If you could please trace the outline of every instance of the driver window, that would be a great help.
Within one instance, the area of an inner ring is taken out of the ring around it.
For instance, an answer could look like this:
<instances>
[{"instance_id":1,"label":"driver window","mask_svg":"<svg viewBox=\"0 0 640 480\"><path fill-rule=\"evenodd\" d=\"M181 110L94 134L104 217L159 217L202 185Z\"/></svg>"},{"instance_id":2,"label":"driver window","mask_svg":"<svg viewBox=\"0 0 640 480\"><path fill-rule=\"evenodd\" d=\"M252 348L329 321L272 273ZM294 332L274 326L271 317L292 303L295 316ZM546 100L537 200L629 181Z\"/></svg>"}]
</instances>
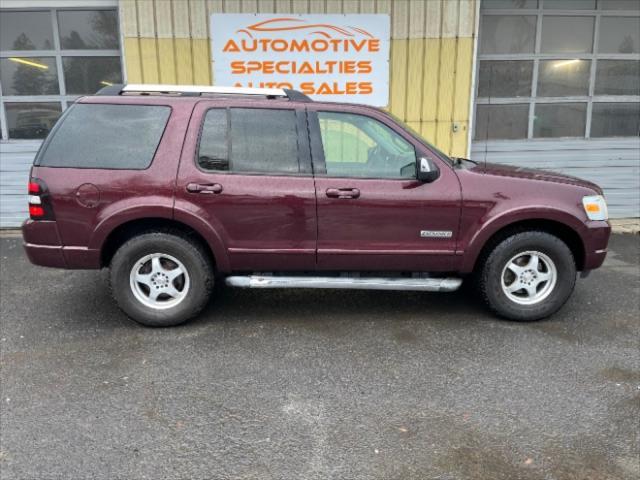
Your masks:
<instances>
[{"instance_id":1,"label":"driver window","mask_svg":"<svg viewBox=\"0 0 640 480\"><path fill-rule=\"evenodd\" d=\"M355 114L330 112L318 112L318 116L326 166L327 176L392 179L416 178L416 154L413 146L384 124L370 117Z\"/></svg>"}]
</instances>

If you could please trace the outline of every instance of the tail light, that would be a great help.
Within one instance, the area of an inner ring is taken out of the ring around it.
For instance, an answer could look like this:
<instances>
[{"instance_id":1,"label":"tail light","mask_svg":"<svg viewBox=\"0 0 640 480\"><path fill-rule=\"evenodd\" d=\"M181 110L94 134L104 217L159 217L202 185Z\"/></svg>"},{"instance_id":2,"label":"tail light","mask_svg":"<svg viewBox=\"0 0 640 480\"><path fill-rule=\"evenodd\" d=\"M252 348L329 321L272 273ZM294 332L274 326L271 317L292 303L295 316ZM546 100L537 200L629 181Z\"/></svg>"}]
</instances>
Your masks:
<instances>
[{"instance_id":1,"label":"tail light","mask_svg":"<svg viewBox=\"0 0 640 480\"><path fill-rule=\"evenodd\" d=\"M53 210L51 204L49 193L45 183L39 179L30 179L28 186L28 191L29 215L32 220L54 220Z\"/></svg>"}]
</instances>

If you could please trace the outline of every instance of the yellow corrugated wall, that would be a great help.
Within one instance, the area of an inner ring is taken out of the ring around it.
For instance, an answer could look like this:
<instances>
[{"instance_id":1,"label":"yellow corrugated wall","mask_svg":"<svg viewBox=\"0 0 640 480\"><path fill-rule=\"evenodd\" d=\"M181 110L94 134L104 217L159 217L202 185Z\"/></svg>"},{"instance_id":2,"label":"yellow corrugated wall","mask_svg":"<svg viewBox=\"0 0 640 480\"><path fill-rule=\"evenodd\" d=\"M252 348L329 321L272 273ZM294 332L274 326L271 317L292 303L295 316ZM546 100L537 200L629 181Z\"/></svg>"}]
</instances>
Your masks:
<instances>
[{"instance_id":1,"label":"yellow corrugated wall","mask_svg":"<svg viewBox=\"0 0 640 480\"><path fill-rule=\"evenodd\" d=\"M402 118L445 152L464 157L468 152L468 136L472 81L476 7L476 0L120 0L120 12L124 41L124 51L127 79L131 83L213 84L208 30L210 13L388 13L391 17L390 111Z\"/></svg>"}]
</instances>

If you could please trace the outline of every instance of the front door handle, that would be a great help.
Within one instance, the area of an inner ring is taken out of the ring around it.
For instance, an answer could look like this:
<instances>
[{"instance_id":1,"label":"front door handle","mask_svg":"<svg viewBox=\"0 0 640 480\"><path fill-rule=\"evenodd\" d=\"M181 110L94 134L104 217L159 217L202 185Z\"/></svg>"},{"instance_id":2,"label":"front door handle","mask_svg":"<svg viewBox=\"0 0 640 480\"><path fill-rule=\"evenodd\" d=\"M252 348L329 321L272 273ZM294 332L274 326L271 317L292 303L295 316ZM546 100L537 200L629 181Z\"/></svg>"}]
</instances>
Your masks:
<instances>
[{"instance_id":1,"label":"front door handle","mask_svg":"<svg viewBox=\"0 0 640 480\"><path fill-rule=\"evenodd\" d=\"M356 188L328 188L326 191L326 196L330 198L350 199L354 199L360 197L360 190Z\"/></svg>"},{"instance_id":2,"label":"front door handle","mask_svg":"<svg viewBox=\"0 0 640 480\"><path fill-rule=\"evenodd\" d=\"M186 187L186 191L190 193L211 194L220 194L223 190L223 186L217 183L211 184L205 184L189 183Z\"/></svg>"}]
</instances>

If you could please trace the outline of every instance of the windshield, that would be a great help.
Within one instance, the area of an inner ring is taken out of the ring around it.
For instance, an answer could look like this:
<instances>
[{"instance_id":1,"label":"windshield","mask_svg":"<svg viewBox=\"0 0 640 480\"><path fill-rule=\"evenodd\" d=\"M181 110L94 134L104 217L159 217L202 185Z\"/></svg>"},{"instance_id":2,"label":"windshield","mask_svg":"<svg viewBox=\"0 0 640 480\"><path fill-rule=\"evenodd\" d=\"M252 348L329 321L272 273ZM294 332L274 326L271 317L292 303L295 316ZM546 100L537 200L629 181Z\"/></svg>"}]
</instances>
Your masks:
<instances>
[{"instance_id":1,"label":"windshield","mask_svg":"<svg viewBox=\"0 0 640 480\"><path fill-rule=\"evenodd\" d=\"M443 160L447 162L451 165L453 165L453 163L449 156L447 155L432 144L424 139L422 135L394 114L390 112L385 112L391 117L400 125L407 131L416 139L427 146L439 156Z\"/></svg>"}]
</instances>

